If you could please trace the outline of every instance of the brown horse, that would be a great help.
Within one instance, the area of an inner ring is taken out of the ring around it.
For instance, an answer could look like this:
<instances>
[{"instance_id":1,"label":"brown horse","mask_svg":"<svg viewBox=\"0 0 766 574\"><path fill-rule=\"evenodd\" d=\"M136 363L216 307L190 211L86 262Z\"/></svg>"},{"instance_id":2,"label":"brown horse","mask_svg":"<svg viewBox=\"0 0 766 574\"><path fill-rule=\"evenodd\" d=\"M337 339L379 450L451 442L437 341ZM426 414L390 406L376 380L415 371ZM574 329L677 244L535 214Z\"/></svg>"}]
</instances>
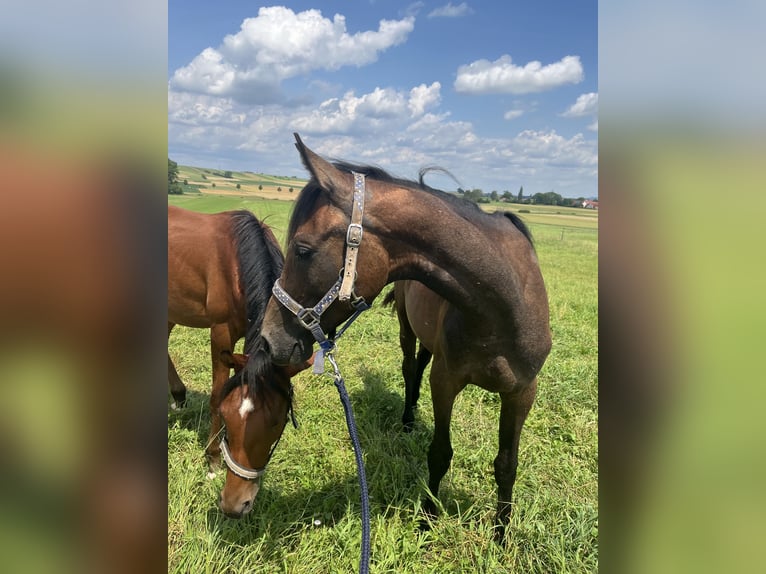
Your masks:
<instances>
[{"instance_id":1,"label":"brown horse","mask_svg":"<svg viewBox=\"0 0 766 574\"><path fill-rule=\"evenodd\" d=\"M270 229L248 211L236 211L204 215L169 205L168 210L168 336L176 324L210 329L213 379L210 401L211 425L206 454L212 470L220 464L221 446L229 450L223 454L228 467L226 483L221 494L221 508L228 516L238 517L250 510L259 487L259 480L268 461L273 446L280 437L291 408L292 391L290 377L309 364L303 363L295 367L274 367L263 347L260 329L272 286L282 269L283 257L277 241ZM186 390L168 354L169 386L176 405L184 405ZM245 355L234 353L234 345L245 336ZM226 431L219 443L223 422ZM228 379L233 366L237 373Z\"/></svg>"},{"instance_id":2,"label":"brown horse","mask_svg":"<svg viewBox=\"0 0 766 574\"><path fill-rule=\"evenodd\" d=\"M440 330L427 337L436 357L431 378L435 424L434 438L428 453L430 491L435 496L452 459L449 428L454 398L469 382L501 395L499 450L494 464L498 493L496 523L501 537L509 520L521 430L536 393L537 376L551 348L547 294L533 247L527 232L516 216L508 213L487 214L471 203L424 185L422 171L419 183L393 178L380 169L341 163L331 164L304 146L296 133L297 148L312 178L299 195L289 225L285 266L267 309L262 332L276 364L296 364L311 356L313 340L333 331L357 309L361 300L372 301L389 282L408 279L419 281L450 304L440 306ZM344 295L339 272L353 281ZM425 509L435 513L435 504L427 499Z\"/></svg>"}]
</instances>

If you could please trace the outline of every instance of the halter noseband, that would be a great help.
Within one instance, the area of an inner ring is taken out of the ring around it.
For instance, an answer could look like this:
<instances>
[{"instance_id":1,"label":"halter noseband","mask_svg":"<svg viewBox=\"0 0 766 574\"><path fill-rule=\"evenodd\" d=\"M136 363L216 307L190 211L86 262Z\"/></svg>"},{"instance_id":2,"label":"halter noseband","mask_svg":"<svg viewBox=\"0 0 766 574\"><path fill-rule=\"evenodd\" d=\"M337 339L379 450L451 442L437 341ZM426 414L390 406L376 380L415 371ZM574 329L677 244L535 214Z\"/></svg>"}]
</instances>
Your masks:
<instances>
[{"instance_id":1,"label":"halter noseband","mask_svg":"<svg viewBox=\"0 0 766 574\"><path fill-rule=\"evenodd\" d=\"M310 331L320 346L323 355L327 355L335 347L335 341L361 313L370 308L365 300L354 293L354 284L356 277L356 268L358 252L363 235L362 219L364 214L365 192L365 175L354 172L354 187L351 220L346 233L346 257L338 279L316 305L310 308L303 307L282 288L278 278L271 290L276 299L297 317L300 324ZM325 334L320 325L321 316L336 299L349 302L355 311L334 337L330 338Z\"/></svg>"},{"instance_id":2,"label":"halter noseband","mask_svg":"<svg viewBox=\"0 0 766 574\"><path fill-rule=\"evenodd\" d=\"M232 473L241 478L246 480L253 481L259 479L266 471L266 466L256 469L249 469L238 464L233 458L229 449L227 440L225 435L221 438L220 447L225 464ZM269 459L271 454L270 452Z\"/></svg>"}]
</instances>

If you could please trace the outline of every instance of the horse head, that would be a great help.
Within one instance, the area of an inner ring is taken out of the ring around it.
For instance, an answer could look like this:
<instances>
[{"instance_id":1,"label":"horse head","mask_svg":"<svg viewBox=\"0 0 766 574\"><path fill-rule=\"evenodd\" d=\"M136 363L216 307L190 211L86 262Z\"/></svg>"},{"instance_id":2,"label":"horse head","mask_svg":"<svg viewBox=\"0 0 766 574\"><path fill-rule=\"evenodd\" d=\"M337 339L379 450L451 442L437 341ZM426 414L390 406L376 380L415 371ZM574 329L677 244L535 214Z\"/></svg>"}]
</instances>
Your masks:
<instances>
[{"instance_id":1,"label":"horse head","mask_svg":"<svg viewBox=\"0 0 766 574\"><path fill-rule=\"evenodd\" d=\"M349 164L333 164L323 159L304 145L296 133L297 148L304 164L312 177L297 199L289 225L284 268L275 288L282 298L272 297L268 304L261 334L267 342L274 362L281 365L298 365L312 355L313 343L319 340L308 327L312 323L321 326L321 332L330 334L355 311L355 302L363 300L370 304L389 280L388 271L389 255L381 240L378 222L371 211L359 210L358 222L354 221L354 204L376 201L378 191L385 183L378 181L366 181ZM341 281L344 272L350 275L351 297L343 301ZM353 269L349 269L348 258L354 240L357 244ZM292 300L292 309L285 307L285 298ZM301 313L301 308L311 313Z\"/></svg>"},{"instance_id":2,"label":"horse head","mask_svg":"<svg viewBox=\"0 0 766 574\"><path fill-rule=\"evenodd\" d=\"M311 365L311 361L306 361L296 366L281 367L268 363L255 364L258 360L246 355L230 354L236 373L227 383L222 392L225 396L220 403L220 411L225 427L225 433L220 445L227 470L226 480L219 499L220 508L229 518L239 518L251 511L260 486L262 476L292 412L292 390L291 377Z\"/></svg>"}]
</instances>

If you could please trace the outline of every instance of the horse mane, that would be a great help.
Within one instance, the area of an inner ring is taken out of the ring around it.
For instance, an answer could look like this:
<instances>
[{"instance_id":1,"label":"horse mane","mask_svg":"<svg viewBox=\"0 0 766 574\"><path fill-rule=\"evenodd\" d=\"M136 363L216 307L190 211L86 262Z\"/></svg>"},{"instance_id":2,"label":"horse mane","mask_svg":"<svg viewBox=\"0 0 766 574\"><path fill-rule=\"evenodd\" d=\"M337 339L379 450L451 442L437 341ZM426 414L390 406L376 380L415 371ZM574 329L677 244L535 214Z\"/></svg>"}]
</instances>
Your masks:
<instances>
[{"instance_id":1,"label":"horse mane","mask_svg":"<svg viewBox=\"0 0 766 574\"><path fill-rule=\"evenodd\" d=\"M534 245L533 238L531 232L523 220L519 216L514 213L509 211L503 212L495 212L495 214L500 214L510 220L515 227L523 234L532 246L534 249Z\"/></svg>"},{"instance_id":2,"label":"horse mane","mask_svg":"<svg viewBox=\"0 0 766 574\"><path fill-rule=\"evenodd\" d=\"M272 362L265 341L260 334L267 304L271 296L273 284L281 274L284 263L284 257L274 234L266 224L260 221L250 211L240 210L231 213L232 227L237 249L237 254L240 270L240 283L245 295L246 304L247 328L245 336L244 351L248 358L245 367L228 380L221 391L221 401L235 388L242 384L247 385L249 396L269 396L262 391L276 391L283 395L291 405L292 394L290 389L279 385L276 379Z\"/></svg>"},{"instance_id":3,"label":"horse mane","mask_svg":"<svg viewBox=\"0 0 766 574\"><path fill-rule=\"evenodd\" d=\"M252 354L261 330L267 304L270 298L273 285L281 274L284 263L284 258L278 242L270 228L248 211L240 210L231 213L233 231L237 248L237 254L240 270L240 284L245 294L246 306L247 326L244 351L247 354Z\"/></svg>"},{"instance_id":4,"label":"horse mane","mask_svg":"<svg viewBox=\"0 0 766 574\"><path fill-rule=\"evenodd\" d=\"M249 355L245 367L230 378L221 390L220 398L221 402L236 388L242 385L247 385L247 395L254 397L258 396L266 400L273 391L282 395L288 401L288 412L292 412L292 385L283 386L279 385L274 371L274 367L265 340L259 335Z\"/></svg>"}]
</instances>

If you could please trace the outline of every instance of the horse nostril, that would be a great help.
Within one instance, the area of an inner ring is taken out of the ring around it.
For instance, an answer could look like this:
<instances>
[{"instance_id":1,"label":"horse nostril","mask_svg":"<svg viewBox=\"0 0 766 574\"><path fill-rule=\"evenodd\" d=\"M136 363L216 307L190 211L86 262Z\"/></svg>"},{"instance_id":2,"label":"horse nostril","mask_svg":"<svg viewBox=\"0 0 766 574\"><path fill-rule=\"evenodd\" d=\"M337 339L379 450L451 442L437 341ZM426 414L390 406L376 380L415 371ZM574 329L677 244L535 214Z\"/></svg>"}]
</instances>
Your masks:
<instances>
[{"instance_id":1,"label":"horse nostril","mask_svg":"<svg viewBox=\"0 0 766 574\"><path fill-rule=\"evenodd\" d=\"M243 514L249 511L252 504L252 500L248 500L243 503L242 506L241 512Z\"/></svg>"}]
</instances>

